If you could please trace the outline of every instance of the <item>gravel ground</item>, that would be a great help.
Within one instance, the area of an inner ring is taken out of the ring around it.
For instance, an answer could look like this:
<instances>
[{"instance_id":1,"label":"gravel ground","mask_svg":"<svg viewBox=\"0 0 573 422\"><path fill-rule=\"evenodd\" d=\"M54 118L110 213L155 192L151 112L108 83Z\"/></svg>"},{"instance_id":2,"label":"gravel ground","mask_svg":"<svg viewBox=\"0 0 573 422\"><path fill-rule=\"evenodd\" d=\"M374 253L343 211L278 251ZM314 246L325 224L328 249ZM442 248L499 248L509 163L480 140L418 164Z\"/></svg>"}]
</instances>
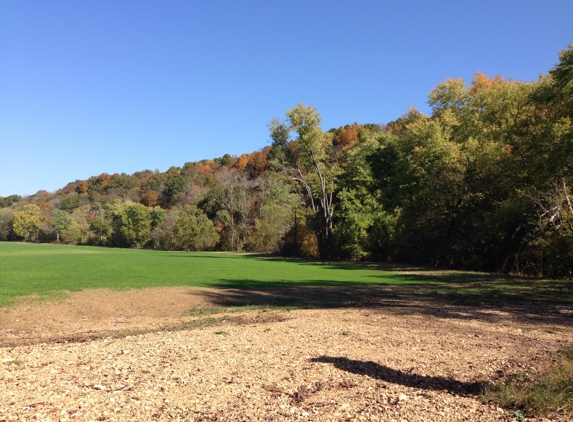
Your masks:
<instances>
[{"instance_id":1,"label":"gravel ground","mask_svg":"<svg viewBox=\"0 0 573 422\"><path fill-rule=\"evenodd\" d=\"M547 362L547 357L573 337L571 325L524 322L500 311L484 311L479 319L456 312L457 317L402 312L393 308L359 308L253 311L228 314L228 319L214 321L194 329L156 330L199 319L181 314L179 303L169 302L175 313L169 315L161 306L156 316L136 313L137 301L128 309L115 307L114 312L131 312L122 324L115 314L100 314L100 320L78 321L77 312L90 313L82 301L94 291L59 302L22 304L5 310L0 319L0 413L0 421L26 420L137 421L155 420L226 421L275 420L341 421L512 421L511 412L477 401L477 381L494 381L517 371L535 371ZM108 336L118 324L131 330L147 327L147 333L114 338ZM197 290L181 299L195 305L206 305L196 296ZM157 300L158 291L150 288L142 302ZM71 317L79 322L62 327L55 314L63 320ZM134 293L105 293L127 306L120 295ZM42 330L42 311L51 315ZM97 333L104 338L90 339L87 333ZM70 333L84 334L70 341Z\"/></svg>"}]
</instances>

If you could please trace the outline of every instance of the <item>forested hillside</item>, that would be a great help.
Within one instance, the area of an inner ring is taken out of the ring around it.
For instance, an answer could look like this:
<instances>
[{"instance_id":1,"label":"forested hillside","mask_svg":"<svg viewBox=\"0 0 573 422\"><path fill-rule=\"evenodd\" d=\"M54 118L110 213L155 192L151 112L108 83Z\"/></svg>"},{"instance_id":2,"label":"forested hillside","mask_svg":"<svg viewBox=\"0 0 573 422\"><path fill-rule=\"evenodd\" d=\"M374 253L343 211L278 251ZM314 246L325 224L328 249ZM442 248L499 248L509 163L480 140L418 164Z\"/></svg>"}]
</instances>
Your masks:
<instances>
[{"instance_id":1,"label":"forested hillside","mask_svg":"<svg viewBox=\"0 0 573 422\"><path fill-rule=\"evenodd\" d=\"M356 123L324 132L317 109L300 104L269 123L271 145L253 153L186 163L163 172L145 170L131 174L102 174L70 183L53 194L42 190L28 197L12 196L0 199L0 240L38 242L52 242L176 250L222 250L268 252L327 259L392 261L550 277L573 278L573 55L573 44L559 54L559 63L536 81L525 82L477 73L469 85L460 79L447 79L429 94L430 116L413 109L385 125Z\"/></svg>"}]
</instances>

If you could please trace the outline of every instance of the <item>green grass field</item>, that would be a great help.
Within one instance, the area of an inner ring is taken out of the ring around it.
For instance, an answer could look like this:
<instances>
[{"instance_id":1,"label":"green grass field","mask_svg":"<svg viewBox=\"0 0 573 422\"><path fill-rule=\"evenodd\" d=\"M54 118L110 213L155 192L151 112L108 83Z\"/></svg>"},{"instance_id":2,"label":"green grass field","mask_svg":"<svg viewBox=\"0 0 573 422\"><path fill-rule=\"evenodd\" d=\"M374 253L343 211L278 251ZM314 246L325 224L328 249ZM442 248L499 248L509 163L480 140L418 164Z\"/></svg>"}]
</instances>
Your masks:
<instances>
[{"instance_id":1,"label":"green grass field","mask_svg":"<svg viewBox=\"0 0 573 422\"><path fill-rule=\"evenodd\" d=\"M348 265L327 265L306 261L278 259L258 256L218 253L191 253L60 245L15 243L0 242L0 306L10 303L15 297L36 294L43 296L92 288L126 289L165 286L240 287L252 287L259 284L272 285L330 285L334 284L355 285L420 283L419 280L385 271Z\"/></svg>"},{"instance_id":2,"label":"green grass field","mask_svg":"<svg viewBox=\"0 0 573 422\"><path fill-rule=\"evenodd\" d=\"M426 302L428 307L436 307L440 304L452 304L477 308L485 306L512 307L518 312L540 305L553 307L573 305L573 283L569 281L538 280L489 274L407 267L408 273L393 271L399 268L386 265L332 262L328 263L245 254L170 252L78 246L0 242L0 306L5 306L20 296L37 295L41 298L56 296L66 292L94 288L129 289L164 286L190 286L239 289L244 296L228 303L264 304L267 298L259 293L261 289L274 289L272 294L280 299L269 304L281 306L303 306L299 302L307 301L306 306L322 306L325 301L331 301L330 306L346 306L356 302L356 293L366 298L373 292L372 287L386 286L402 297Z\"/></svg>"}]
</instances>

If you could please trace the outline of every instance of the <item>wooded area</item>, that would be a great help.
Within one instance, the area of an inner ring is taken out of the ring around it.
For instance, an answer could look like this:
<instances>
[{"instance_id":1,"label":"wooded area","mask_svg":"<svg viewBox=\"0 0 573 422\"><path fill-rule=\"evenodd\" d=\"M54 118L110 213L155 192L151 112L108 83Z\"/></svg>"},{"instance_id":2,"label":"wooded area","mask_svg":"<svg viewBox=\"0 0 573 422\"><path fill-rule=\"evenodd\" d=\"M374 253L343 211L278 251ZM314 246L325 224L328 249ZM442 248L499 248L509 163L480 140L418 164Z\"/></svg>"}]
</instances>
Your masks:
<instances>
[{"instance_id":1,"label":"wooded area","mask_svg":"<svg viewBox=\"0 0 573 422\"><path fill-rule=\"evenodd\" d=\"M188 163L162 172L146 170L131 174L102 174L70 183L53 194L42 190L33 195L0 197L0 240L81 244L177 250L224 250L278 253L285 255L331 259L391 261L559 278L573 278L573 237L572 175L573 163L573 43L559 54L559 63L536 81L525 82L477 73L469 85L460 79L446 79L429 94L430 116L413 109L386 125L356 123L324 132L317 109L301 104L286 112L286 117L269 122L271 145L253 153Z\"/></svg>"}]
</instances>

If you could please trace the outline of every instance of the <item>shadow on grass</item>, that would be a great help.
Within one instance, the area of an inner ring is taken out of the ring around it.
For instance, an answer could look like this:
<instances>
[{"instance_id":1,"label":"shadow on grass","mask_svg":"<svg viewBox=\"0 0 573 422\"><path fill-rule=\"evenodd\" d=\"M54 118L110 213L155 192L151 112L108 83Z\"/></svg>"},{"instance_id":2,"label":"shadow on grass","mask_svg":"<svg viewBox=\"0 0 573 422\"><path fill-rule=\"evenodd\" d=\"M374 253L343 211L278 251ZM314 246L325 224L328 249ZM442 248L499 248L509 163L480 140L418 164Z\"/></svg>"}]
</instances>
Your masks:
<instances>
[{"instance_id":1,"label":"shadow on grass","mask_svg":"<svg viewBox=\"0 0 573 422\"><path fill-rule=\"evenodd\" d=\"M280 257L275 255L255 253L214 252L174 252L169 258L205 259L222 260L236 259L240 260L244 259L259 260L271 263L282 263L287 262L290 264L295 264L305 266L314 266L319 265L324 268L328 269L347 270L359 270L372 269L390 271L398 271L402 269L413 270L423 270L423 267L409 266L372 262L364 263L366 262L330 261L324 261L316 259L311 259L284 257Z\"/></svg>"},{"instance_id":2,"label":"shadow on grass","mask_svg":"<svg viewBox=\"0 0 573 422\"><path fill-rule=\"evenodd\" d=\"M502 319L500 312L523 322L573 325L573 282L546 281L468 273L464 274L451 273L434 276L411 274L385 275L383 283L371 284L317 280L295 283L287 281L262 282L248 279L225 279L214 285L218 289L202 293L216 306L229 307L250 306L303 308L358 308L383 309L387 312L403 315L429 315L457 319L480 319L494 322ZM394 276L397 284L391 283Z\"/></svg>"},{"instance_id":3,"label":"shadow on grass","mask_svg":"<svg viewBox=\"0 0 573 422\"><path fill-rule=\"evenodd\" d=\"M345 357L338 357L320 356L309 361L331 364L341 370L359 375L363 375L390 383L402 385L408 387L430 390L447 391L454 394L463 395L476 395L480 393L481 389L481 384L477 382L469 383L439 377L419 375L414 373L400 371L371 361L361 361L349 359Z\"/></svg>"},{"instance_id":4,"label":"shadow on grass","mask_svg":"<svg viewBox=\"0 0 573 422\"><path fill-rule=\"evenodd\" d=\"M347 275L352 271L375 270L381 274L364 274L347 277L345 281L337 281L320 279L297 281L288 280L288 273L280 276L284 279L264 281L239 277L222 279L208 286L218 288L218 292L205 293L214 304L226 307L252 305L256 306L310 308L381 308L397 314L433 315L446 318L469 319L483 319L494 322L501 319L500 312L523 322L573 325L573 281L559 281L485 273L459 271L381 263L327 262L278 257L261 254L230 255L226 254L200 254L201 258L214 259L226 259L231 258L264 261L269 264L283 262L304 266L318 266L328 269L344 270ZM175 255L180 258L193 255Z\"/></svg>"}]
</instances>

